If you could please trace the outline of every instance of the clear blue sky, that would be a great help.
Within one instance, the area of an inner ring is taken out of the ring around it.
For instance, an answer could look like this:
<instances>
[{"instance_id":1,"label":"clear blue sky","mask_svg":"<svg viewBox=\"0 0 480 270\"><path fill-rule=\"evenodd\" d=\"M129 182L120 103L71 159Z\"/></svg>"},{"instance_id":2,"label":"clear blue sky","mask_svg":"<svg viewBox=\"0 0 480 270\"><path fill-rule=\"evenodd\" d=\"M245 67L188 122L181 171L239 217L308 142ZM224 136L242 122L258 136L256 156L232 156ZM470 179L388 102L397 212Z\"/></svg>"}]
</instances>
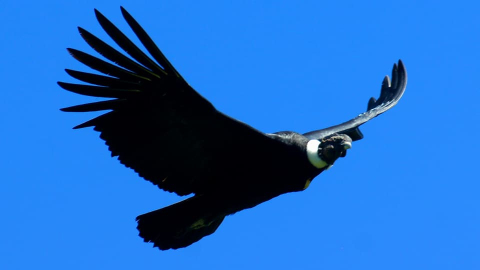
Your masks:
<instances>
[{"instance_id":1,"label":"clear blue sky","mask_svg":"<svg viewBox=\"0 0 480 270\"><path fill-rule=\"evenodd\" d=\"M476 1L236 1L132 1L21 1L3 0L0 9L0 76L2 81L0 104L0 180L0 269L370 269L480 269L480 180L478 166L480 43L480 4ZM181 200L176 196L158 189L112 158L95 131L70 129L96 114L61 113L59 108L95 100L61 90L55 83L59 80L72 82L63 69L89 70L69 56L65 48L71 47L93 53L75 28L81 26L111 43L96 21L92 8L98 9L129 35L133 36L120 14L119 5L124 6L143 26L187 81L220 110L265 132L288 130L304 132L343 122L364 111L369 97L378 95L383 75L390 74L393 63L400 59L406 64L409 80L406 94L396 107L363 127L365 139L354 144L347 157L315 179L307 191L282 196L254 208L228 217L216 233L185 249L162 252L143 242L137 235L135 216Z\"/></svg>"}]
</instances>

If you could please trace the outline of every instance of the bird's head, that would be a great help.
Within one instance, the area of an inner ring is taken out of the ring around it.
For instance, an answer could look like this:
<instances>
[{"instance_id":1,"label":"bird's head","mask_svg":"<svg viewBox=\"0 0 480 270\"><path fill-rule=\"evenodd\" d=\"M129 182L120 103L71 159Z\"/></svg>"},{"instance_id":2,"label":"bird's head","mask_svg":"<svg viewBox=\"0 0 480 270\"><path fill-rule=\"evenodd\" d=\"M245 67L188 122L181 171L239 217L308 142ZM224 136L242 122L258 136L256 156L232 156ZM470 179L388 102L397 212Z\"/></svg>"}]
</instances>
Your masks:
<instances>
[{"instance_id":1,"label":"bird's head","mask_svg":"<svg viewBox=\"0 0 480 270\"><path fill-rule=\"evenodd\" d=\"M318 168L322 168L329 167L334 164L337 159L341 157L345 157L347 150L352 147L352 139L348 135L340 134L335 133L319 140L310 140L307 145L307 154L308 158L312 165Z\"/></svg>"}]
</instances>

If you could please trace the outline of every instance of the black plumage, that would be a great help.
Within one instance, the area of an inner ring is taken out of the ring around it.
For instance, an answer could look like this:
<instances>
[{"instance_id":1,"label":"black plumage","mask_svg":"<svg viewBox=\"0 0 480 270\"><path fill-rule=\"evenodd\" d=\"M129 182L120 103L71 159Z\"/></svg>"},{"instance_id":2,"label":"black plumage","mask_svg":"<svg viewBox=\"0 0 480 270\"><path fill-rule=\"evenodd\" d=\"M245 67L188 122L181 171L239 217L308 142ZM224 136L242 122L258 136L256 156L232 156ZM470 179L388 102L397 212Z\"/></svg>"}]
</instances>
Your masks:
<instances>
[{"instance_id":1,"label":"black plumage","mask_svg":"<svg viewBox=\"0 0 480 270\"><path fill-rule=\"evenodd\" d=\"M363 137L358 127L362 124L393 107L402 96L406 86L406 72L401 60L393 69L391 83L387 75L383 83L379 100L371 99L366 112L342 124L302 135L294 132L263 133L216 110L212 104L196 92L181 76L169 62L147 34L126 10L120 9L127 22L153 59L149 57L99 12L95 10L98 21L107 33L131 58L124 55L84 29L79 28L80 33L89 45L113 64L75 49L68 49L71 55L84 64L106 75L98 75L66 69L69 75L88 84L57 83L63 88L69 91L88 96L110 98L110 100L74 106L62 109L67 112L110 111L75 127L79 128L92 127L99 132L113 156L117 156L120 162L160 188L181 195L195 194L194 196L178 203L137 217L140 236L147 242L152 242L162 250L187 246L214 232L226 216L266 201L285 193L304 190L315 177L330 166L340 157L344 157L352 142Z\"/></svg>"}]
</instances>

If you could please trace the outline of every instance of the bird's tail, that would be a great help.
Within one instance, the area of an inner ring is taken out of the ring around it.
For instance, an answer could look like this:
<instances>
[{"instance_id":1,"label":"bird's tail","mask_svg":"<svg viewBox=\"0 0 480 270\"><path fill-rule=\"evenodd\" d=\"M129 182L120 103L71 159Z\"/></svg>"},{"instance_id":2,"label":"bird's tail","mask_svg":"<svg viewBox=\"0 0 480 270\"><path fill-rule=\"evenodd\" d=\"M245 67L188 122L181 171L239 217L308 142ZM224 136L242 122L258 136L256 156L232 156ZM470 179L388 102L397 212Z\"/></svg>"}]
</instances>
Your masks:
<instances>
[{"instance_id":1,"label":"bird's tail","mask_svg":"<svg viewBox=\"0 0 480 270\"><path fill-rule=\"evenodd\" d=\"M226 215L212 213L212 209L211 200L202 196L195 196L161 209L144 214L137 217L139 236L143 238L145 242L150 242L154 243L154 247L157 247L162 250L175 249L188 246L206 236L214 233L223 220Z\"/></svg>"}]
</instances>

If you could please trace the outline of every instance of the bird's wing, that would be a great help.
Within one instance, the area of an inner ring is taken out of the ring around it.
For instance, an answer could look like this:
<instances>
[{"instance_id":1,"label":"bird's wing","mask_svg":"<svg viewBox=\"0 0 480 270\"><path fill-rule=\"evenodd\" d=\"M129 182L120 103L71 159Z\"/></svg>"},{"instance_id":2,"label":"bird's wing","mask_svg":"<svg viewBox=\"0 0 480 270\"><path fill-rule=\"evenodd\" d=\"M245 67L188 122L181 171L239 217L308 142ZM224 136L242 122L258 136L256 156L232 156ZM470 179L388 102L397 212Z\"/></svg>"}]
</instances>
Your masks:
<instances>
[{"instance_id":1,"label":"bird's wing","mask_svg":"<svg viewBox=\"0 0 480 270\"><path fill-rule=\"evenodd\" d=\"M367 111L348 121L338 125L323 129L309 132L303 135L310 139L319 139L334 133L345 134L350 136L353 141L363 139L363 134L359 131L359 126L390 109L395 106L402 96L406 88L407 82L407 73L403 62L399 60L398 65L394 64L392 72L392 80L386 75L382 84L380 96L377 101L373 96L368 103Z\"/></svg>"},{"instance_id":2,"label":"bird's wing","mask_svg":"<svg viewBox=\"0 0 480 270\"><path fill-rule=\"evenodd\" d=\"M165 190L182 195L193 193L202 193L211 186L211 173L228 162L235 162L235 156L244 156L243 152L253 150L257 146L268 147L273 140L262 133L217 111L210 103L191 88L169 62L142 28L126 10L122 8L122 15L154 60L150 58L99 12L95 10L96 16L103 29L131 58L124 55L82 28L79 28L80 33L90 46L114 64L104 61L75 49L68 49L74 58L93 69L106 75L99 75L71 70L66 70L69 75L88 84L57 83L65 89L82 95L114 99L69 107L61 110L68 112L110 111L75 127L76 128L92 127L101 133L100 137L105 140L113 157L117 156L121 163L135 170L139 175Z\"/></svg>"}]
</instances>

